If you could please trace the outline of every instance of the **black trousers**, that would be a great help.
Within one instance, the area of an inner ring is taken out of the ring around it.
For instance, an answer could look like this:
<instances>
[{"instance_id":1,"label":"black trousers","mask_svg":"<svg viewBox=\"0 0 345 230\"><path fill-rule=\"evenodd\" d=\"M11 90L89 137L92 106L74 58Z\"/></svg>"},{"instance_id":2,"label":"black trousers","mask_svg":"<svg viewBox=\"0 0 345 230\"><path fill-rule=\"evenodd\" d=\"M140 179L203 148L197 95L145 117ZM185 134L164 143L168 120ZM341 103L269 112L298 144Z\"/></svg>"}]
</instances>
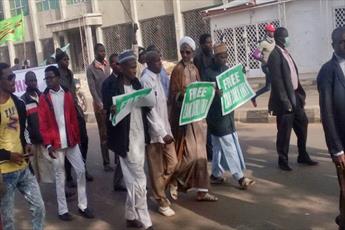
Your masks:
<instances>
[{"instance_id":1,"label":"black trousers","mask_svg":"<svg viewBox=\"0 0 345 230\"><path fill-rule=\"evenodd\" d=\"M207 157L208 161L212 161L213 153L213 151L212 140L210 131L207 128L207 140L206 145Z\"/></svg>"},{"instance_id":2,"label":"black trousers","mask_svg":"<svg viewBox=\"0 0 345 230\"><path fill-rule=\"evenodd\" d=\"M115 154L115 167L113 179L113 184L114 190L117 186L118 187L122 185L123 176L121 167L120 163L119 156L118 154Z\"/></svg>"},{"instance_id":3,"label":"black trousers","mask_svg":"<svg viewBox=\"0 0 345 230\"><path fill-rule=\"evenodd\" d=\"M86 164L87 155L88 149L88 137L87 133L86 122L84 116L83 116L78 113L78 121L79 125L81 142L79 146L82 156L84 163ZM73 180L71 171L72 167L71 163L69 162L67 158L65 158L65 163L66 179L67 181L71 181Z\"/></svg>"},{"instance_id":4,"label":"black trousers","mask_svg":"<svg viewBox=\"0 0 345 230\"><path fill-rule=\"evenodd\" d=\"M338 179L339 186L340 188L340 192L339 205L340 215L338 216L339 220L339 229L344 230L345 228L345 170L341 168L337 167L336 168Z\"/></svg>"},{"instance_id":5,"label":"black trousers","mask_svg":"<svg viewBox=\"0 0 345 230\"><path fill-rule=\"evenodd\" d=\"M284 114L277 115L277 128L278 132L277 133L276 146L277 152L279 156L279 163L288 163L288 155L290 142L290 138L292 129L293 129L297 137L298 153L300 157L307 155L306 146L307 137L308 119L304 110L297 96L297 102L296 109L292 112L288 112Z\"/></svg>"}]
</instances>

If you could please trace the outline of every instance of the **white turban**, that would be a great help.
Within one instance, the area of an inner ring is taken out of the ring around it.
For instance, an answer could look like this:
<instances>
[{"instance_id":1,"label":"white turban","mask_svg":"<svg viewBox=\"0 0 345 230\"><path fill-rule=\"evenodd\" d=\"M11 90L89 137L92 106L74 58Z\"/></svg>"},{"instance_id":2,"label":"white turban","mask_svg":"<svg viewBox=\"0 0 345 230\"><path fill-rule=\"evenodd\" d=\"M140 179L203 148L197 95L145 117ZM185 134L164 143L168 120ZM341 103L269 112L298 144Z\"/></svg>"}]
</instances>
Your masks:
<instances>
[{"instance_id":1,"label":"white turban","mask_svg":"<svg viewBox=\"0 0 345 230\"><path fill-rule=\"evenodd\" d=\"M194 52L196 48L196 46L195 41L190 37L188 36L186 36L182 38L179 43L180 49L182 45L185 44L189 45L192 49Z\"/></svg>"}]
</instances>

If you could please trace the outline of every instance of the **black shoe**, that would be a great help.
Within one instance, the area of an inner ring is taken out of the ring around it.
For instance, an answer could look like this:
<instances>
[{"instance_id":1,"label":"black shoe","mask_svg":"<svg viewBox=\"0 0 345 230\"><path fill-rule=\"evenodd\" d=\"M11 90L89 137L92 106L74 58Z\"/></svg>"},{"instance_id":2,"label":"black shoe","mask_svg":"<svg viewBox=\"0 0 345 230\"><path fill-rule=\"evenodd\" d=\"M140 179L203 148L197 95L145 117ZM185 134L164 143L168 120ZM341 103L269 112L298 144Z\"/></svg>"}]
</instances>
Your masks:
<instances>
[{"instance_id":1,"label":"black shoe","mask_svg":"<svg viewBox=\"0 0 345 230\"><path fill-rule=\"evenodd\" d=\"M93 215L92 211L88 208L84 209L83 211L80 209L78 209L78 210L82 217L86 218L87 219L93 219L94 217L94 213Z\"/></svg>"},{"instance_id":2,"label":"black shoe","mask_svg":"<svg viewBox=\"0 0 345 230\"><path fill-rule=\"evenodd\" d=\"M63 221L72 221L73 219L72 215L71 215L67 212L61 215L59 215L59 219Z\"/></svg>"},{"instance_id":3,"label":"black shoe","mask_svg":"<svg viewBox=\"0 0 345 230\"><path fill-rule=\"evenodd\" d=\"M70 180L66 182L66 186L69 188L76 188L77 186L78 185L74 182L76 181Z\"/></svg>"},{"instance_id":4,"label":"black shoe","mask_svg":"<svg viewBox=\"0 0 345 230\"><path fill-rule=\"evenodd\" d=\"M128 190L126 188L121 185L117 186L114 186L114 191L119 192L125 192Z\"/></svg>"},{"instance_id":5,"label":"black shoe","mask_svg":"<svg viewBox=\"0 0 345 230\"><path fill-rule=\"evenodd\" d=\"M286 163L284 164L279 164L279 168L284 171L292 171L292 168Z\"/></svg>"},{"instance_id":6,"label":"black shoe","mask_svg":"<svg viewBox=\"0 0 345 230\"><path fill-rule=\"evenodd\" d=\"M153 230L155 229L151 226L146 229L147 230Z\"/></svg>"},{"instance_id":7,"label":"black shoe","mask_svg":"<svg viewBox=\"0 0 345 230\"><path fill-rule=\"evenodd\" d=\"M92 182L94 180L93 176L88 173L88 171L86 171L85 175L86 179L88 182Z\"/></svg>"},{"instance_id":8,"label":"black shoe","mask_svg":"<svg viewBox=\"0 0 345 230\"><path fill-rule=\"evenodd\" d=\"M104 171L107 172L111 172L115 170L109 165L104 165Z\"/></svg>"},{"instance_id":9,"label":"black shoe","mask_svg":"<svg viewBox=\"0 0 345 230\"><path fill-rule=\"evenodd\" d=\"M223 177L218 177L211 175L210 178L210 183L213 184L223 184L225 180L224 179Z\"/></svg>"},{"instance_id":10,"label":"black shoe","mask_svg":"<svg viewBox=\"0 0 345 230\"><path fill-rule=\"evenodd\" d=\"M339 214L335 219L335 222L339 227L340 225L341 216Z\"/></svg>"},{"instance_id":11,"label":"black shoe","mask_svg":"<svg viewBox=\"0 0 345 230\"><path fill-rule=\"evenodd\" d=\"M302 157L298 156L297 161L300 164L308 165L309 166L313 166L318 165L318 162L316 161L311 160L311 157L310 159L309 155L305 156Z\"/></svg>"},{"instance_id":12,"label":"black shoe","mask_svg":"<svg viewBox=\"0 0 345 230\"><path fill-rule=\"evenodd\" d=\"M126 222L127 228L142 228L143 226L143 224L139 221L135 219L133 220L127 220L127 224Z\"/></svg>"}]
</instances>

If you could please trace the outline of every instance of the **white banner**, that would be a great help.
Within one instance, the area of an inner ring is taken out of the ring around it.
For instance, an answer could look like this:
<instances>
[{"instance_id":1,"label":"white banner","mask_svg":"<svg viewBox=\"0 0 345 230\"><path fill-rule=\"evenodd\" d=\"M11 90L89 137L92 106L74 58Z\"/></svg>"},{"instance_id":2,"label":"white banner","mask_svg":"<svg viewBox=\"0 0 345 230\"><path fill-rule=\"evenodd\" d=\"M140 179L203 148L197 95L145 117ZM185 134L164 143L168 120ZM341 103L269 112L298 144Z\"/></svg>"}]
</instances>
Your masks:
<instances>
[{"instance_id":1,"label":"white banner","mask_svg":"<svg viewBox=\"0 0 345 230\"><path fill-rule=\"evenodd\" d=\"M35 73L38 83L38 88L42 93L46 88L46 83L44 79L45 77L44 69L48 67L46 66L41 66L43 67L38 67L20 70L14 71L14 72L16 75L16 80L15 82L16 86L16 90L14 94L19 97L20 97L24 94L26 90L25 79L25 74L29 71L31 71Z\"/></svg>"},{"instance_id":2,"label":"white banner","mask_svg":"<svg viewBox=\"0 0 345 230\"><path fill-rule=\"evenodd\" d=\"M113 126L115 126L124 118L131 112L134 107L153 107L155 104L155 96L151 88L144 88L146 89L136 90L134 92L112 97L113 103L116 107L116 112L115 116L110 115L110 119L112 122Z\"/></svg>"}]
</instances>

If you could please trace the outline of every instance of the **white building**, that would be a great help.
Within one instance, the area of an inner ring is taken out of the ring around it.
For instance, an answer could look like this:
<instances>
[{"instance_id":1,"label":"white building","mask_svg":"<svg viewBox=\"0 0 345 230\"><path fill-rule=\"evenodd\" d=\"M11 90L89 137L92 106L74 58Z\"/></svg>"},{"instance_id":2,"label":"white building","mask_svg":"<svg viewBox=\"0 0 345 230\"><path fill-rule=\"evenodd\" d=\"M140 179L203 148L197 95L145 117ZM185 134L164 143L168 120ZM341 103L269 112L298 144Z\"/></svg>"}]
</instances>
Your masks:
<instances>
[{"instance_id":1,"label":"white building","mask_svg":"<svg viewBox=\"0 0 345 230\"><path fill-rule=\"evenodd\" d=\"M288 28L291 46L287 49L289 49L296 62L300 72L305 76L315 76L323 63L330 59L332 53L331 40L331 33L336 27L345 25L345 0L239 0L235 0L218 7L214 7L203 11L205 18L210 19L211 29L215 41L224 33L229 50L229 64L233 65L238 63L242 63L251 69L250 76L256 76L263 75L259 69L260 64L251 58L251 54L264 34L264 26L268 23L274 23Z\"/></svg>"},{"instance_id":2,"label":"white building","mask_svg":"<svg viewBox=\"0 0 345 230\"><path fill-rule=\"evenodd\" d=\"M210 31L209 22L202 19L200 14L201 10L222 4L222 0L0 0L0 20L14 16L23 12L25 16L25 53L23 42L17 43L10 42L0 47L0 60L13 64L13 60L17 56L22 62L25 58L30 60L32 66L36 66L53 53L56 47L61 47L70 42L70 53L72 68L75 72L83 72L86 65L92 61L94 55L93 47L96 42L104 43L109 54L113 52L119 52L132 46L129 37L132 21L136 22L140 25L139 42L146 47L152 44L157 45L163 52L164 59L177 60L177 41L186 34L196 38L202 33Z\"/></svg>"}]
</instances>

